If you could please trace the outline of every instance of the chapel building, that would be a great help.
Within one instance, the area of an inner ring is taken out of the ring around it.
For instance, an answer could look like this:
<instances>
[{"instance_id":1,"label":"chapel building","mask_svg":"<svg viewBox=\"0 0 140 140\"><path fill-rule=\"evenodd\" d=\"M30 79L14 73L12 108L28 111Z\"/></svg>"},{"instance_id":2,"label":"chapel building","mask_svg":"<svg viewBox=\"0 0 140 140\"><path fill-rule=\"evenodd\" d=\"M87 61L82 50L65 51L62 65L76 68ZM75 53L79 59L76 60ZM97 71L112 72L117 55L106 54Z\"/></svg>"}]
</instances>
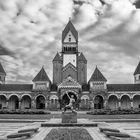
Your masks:
<instances>
[{"instance_id":1,"label":"chapel building","mask_svg":"<svg viewBox=\"0 0 140 140\"><path fill-rule=\"evenodd\" d=\"M101 72L97 66L96 67L88 82L87 79L87 60L83 53L79 51L78 40L78 33L70 19L66 26L62 32L62 48L60 52L57 52L52 61L53 65L53 78L52 82L45 71L44 66L33 79L31 84L6 84L5 77L6 79L6 73L1 63L0 64L0 109L8 109L12 110L19 109L23 110L28 109L58 110L62 110L69 101L67 94L70 96L73 95L75 100L74 107L77 110L103 109L107 109L109 108L113 110L122 109L129 109L140 108L140 62L138 65L134 73L134 84L107 84L107 80Z\"/></svg>"}]
</instances>

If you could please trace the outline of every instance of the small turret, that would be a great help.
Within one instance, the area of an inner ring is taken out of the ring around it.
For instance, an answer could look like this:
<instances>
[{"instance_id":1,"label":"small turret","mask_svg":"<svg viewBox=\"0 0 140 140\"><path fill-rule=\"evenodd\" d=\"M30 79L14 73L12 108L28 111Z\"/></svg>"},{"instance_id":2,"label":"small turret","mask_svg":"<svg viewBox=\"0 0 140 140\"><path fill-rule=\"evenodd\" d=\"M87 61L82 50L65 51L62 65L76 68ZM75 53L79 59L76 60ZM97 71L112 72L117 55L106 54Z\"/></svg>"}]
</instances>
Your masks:
<instances>
[{"instance_id":1,"label":"small turret","mask_svg":"<svg viewBox=\"0 0 140 140\"><path fill-rule=\"evenodd\" d=\"M1 63L0 64L0 84L4 84L5 82L6 73Z\"/></svg>"},{"instance_id":2,"label":"small turret","mask_svg":"<svg viewBox=\"0 0 140 140\"><path fill-rule=\"evenodd\" d=\"M49 90L50 88L51 81L50 80L43 67L42 68L38 74L37 74L33 80L34 84L34 85L33 89L36 90Z\"/></svg>"},{"instance_id":3,"label":"small turret","mask_svg":"<svg viewBox=\"0 0 140 140\"><path fill-rule=\"evenodd\" d=\"M140 84L140 61L138 65L139 66L137 66L135 71L134 74L134 83L136 84Z\"/></svg>"},{"instance_id":4,"label":"small turret","mask_svg":"<svg viewBox=\"0 0 140 140\"><path fill-rule=\"evenodd\" d=\"M97 66L96 66L95 70L91 77L89 81L91 91L92 90L105 90L106 88L106 84L107 80L106 79L100 71Z\"/></svg>"}]
</instances>

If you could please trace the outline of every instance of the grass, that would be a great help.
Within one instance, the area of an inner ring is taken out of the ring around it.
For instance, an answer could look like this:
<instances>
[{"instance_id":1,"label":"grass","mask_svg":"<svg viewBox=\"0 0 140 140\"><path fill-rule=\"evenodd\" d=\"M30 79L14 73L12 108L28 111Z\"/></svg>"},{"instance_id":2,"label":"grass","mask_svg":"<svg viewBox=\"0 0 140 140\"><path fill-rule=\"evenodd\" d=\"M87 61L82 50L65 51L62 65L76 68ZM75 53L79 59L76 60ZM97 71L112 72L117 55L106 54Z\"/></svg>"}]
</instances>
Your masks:
<instances>
[{"instance_id":1,"label":"grass","mask_svg":"<svg viewBox=\"0 0 140 140\"><path fill-rule=\"evenodd\" d=\"M44 139L45 140L93 140L93 139L90 135L86 129L82 128L60 128L56 129L52 129L49 133Z\"/></svg>"},{"instance_id":2,"label":"grass","mask_svg":"<svg viewBox=\"0 0 140 140\"><path fill-rule=\"evenodd\" d=\"M53 118L61 118L61 113L57 114L0 114L0 119L36 119L40 120L44 119L42 120ZM96 120L97 119L140 119L140 114L136 114L122 115L97 115L81 114L82 113L78 114L77 115L78 118L94 119Z\"/></svg>"}]
</instances>

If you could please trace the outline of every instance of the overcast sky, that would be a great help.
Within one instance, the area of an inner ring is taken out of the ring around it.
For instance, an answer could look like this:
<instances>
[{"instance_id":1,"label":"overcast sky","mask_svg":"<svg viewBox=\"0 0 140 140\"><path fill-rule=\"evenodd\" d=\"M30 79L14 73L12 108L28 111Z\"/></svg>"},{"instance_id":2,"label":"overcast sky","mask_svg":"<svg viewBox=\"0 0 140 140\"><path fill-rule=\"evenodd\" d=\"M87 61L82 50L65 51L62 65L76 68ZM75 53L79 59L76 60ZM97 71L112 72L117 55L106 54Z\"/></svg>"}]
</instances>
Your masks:
<instances>
[{"instance_id":1,"label":"overcast sky","mask_svg":"<svg viewBox=\"0 0 140 140\"><path fill-rule=\"evenodd\" d=\"M140 10L139 8L140 2L135 0L74 0L76 1L68 0L0 0L0 54L4 53L9 54L8 56L1 55L0 60L4 67L7 74L7 83L31 83L33 78L40 70L43 65L50 79L52 80L52 60L57 52L61 51L61 34L69 19L70 16L74 25L79 33L79 51L83 52L88 61L88 79L89 79L97 64L97 66L107 79L109 83L133 83L133 73L140 59Z\"/></svg>"}]
</instances>

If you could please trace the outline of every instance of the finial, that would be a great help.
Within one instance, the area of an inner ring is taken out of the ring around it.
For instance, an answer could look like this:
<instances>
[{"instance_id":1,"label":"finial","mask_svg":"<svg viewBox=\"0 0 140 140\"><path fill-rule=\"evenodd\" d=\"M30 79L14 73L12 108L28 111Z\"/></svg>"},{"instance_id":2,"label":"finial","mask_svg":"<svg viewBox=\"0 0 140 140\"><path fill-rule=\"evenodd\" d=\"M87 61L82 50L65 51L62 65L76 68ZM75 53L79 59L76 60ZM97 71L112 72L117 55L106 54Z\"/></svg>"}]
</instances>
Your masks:
<instances>
[{"instance_id":1,"label":"finial","mask_svg":"<svg viewBox=\"0 0 140 140\"><path fill-rule=\"evenodd\" d=\"M69 21L71 21L71 17L69 17Z\"/></svg>"}]
</instances>

